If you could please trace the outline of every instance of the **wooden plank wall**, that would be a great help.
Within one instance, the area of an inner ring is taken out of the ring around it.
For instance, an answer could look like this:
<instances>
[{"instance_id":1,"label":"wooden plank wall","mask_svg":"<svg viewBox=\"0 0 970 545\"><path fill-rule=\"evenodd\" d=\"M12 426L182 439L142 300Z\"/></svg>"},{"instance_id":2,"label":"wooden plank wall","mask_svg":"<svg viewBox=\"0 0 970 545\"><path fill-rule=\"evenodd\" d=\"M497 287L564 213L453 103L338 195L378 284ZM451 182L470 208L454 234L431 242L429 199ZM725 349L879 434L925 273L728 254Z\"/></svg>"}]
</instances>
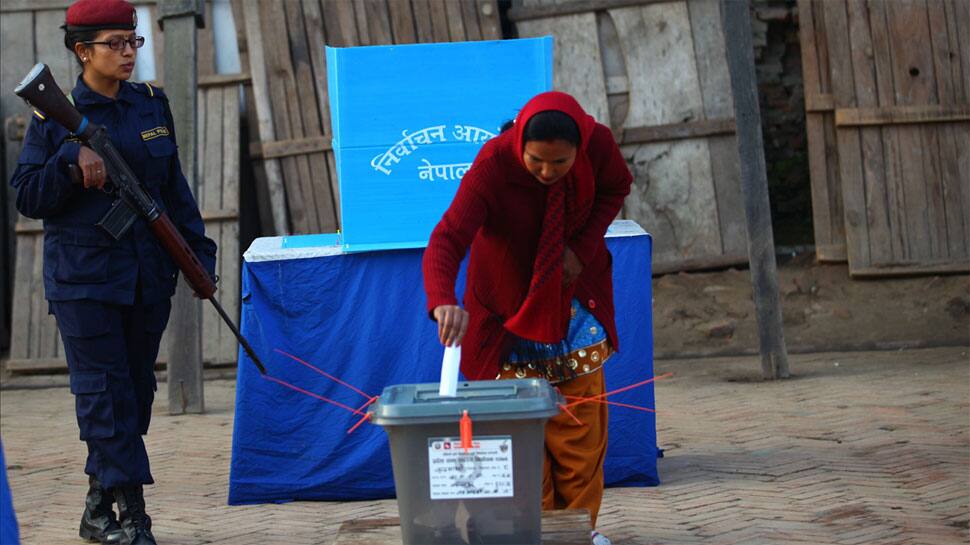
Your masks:
<instances>
[{"instance_id":1,"label":"wooden plank wall","mask_svg":"<svg viewBox=\"0 0 970 545\"><path fill-rule=\"evenodd\" d=\"M200 87L198 93L197 143L199 147L196 179L199 184L196 196L206 227L206 234L218 245L216 273L219 277L217 296L229 316L238 319L241 269L239 233L240 187L241 166L240 159L240 82L231 80L227 82L212 78L200 77ZM228 327L209 304L202 304L202 359L206 365L223 365L236 363L237 342ZM167 361L168 340L163 338L159 361Z\"/></svg>"},{"instance_id":2,"label":"wooden plank wall","mask_svg":"<svg viewBox=\"0 0 970 545\"><path fill-rule=\"evenodd\" d=\"M812 165L813 187L832 191L831 164L836 162L844 211L843 217L850 274L863 276L970 271L970 155L965 151L970 148L970 3L959 0L899 1L834 0L801 5L800 12L812 15L814 34L802 38L824 43L831 85L837 155L827 157L824 181L815 179L823 169ZM808 133L815 149L828 143L819 143L819 133Z\"/></svg>"},{"instance_id":3,"label":"wooden plank wall","mask_svg":"<svg viewBox=\"0 0 970 545\"><path fill-rule=\"evenodd\" d=\"M199 35L199 50L198 69L199 73L198 134L199 156L196 173L200 186L196 196L206 224L207 233L219 246L217 258L220 300L229 316L238 317L241 254L239 244L239 186L241 169L240 122L240 89L249 79L247 74L216 75L211 18ZM18 218L11 328L11 351L5 367L10 372L39 372L65 369L66 365L55 320L48 315L43 293L42 274L43 233L41 223L20 217L14 209L11 217ZM34 37L60 36L67 2L47 0L36 3L5 3L0 14L1 40L18 46L3 49L4 60L0 82L1 88L13 88L36 61L50 65L56 79L68 91L81 71L60 40L41 40ZM230 364L236 361L236 342L228 328L208 305L203 308L203 359L208 364ZM26 105L17 98L1 94L0 100L6 120L5 149L10 174L14 168L29 117ZM164 35L153 22L152 27L158 80L161 76ZM167 361L167 342L163 340L159 361ZM154 20L155 4L141 0L135 4L149 4ZM34 49L23 47L22 43L35 43ZM211 16L211 2L206 8Z\"/></svg>"},{"instance_id":4,"label":"wooden plank wall","mask_svg":"<svg viewBox=\"0 0 970 545\"><path fill-rule=\"evenodd\" d=\"M806 130L808 137L808 154L811 184L814 235L817 259L821 262L843 262L847 260L845 226L835 127L835 109L829 67L829 56L823 7L821 3L808 0L798 0L799 28L801 46L806 115Z\"/></svg>"},{"instance_id":5,"label":"wooden plank wall","mask_svg":"<svg viewBox=\"0 0 970 545\"><path fill-rule=\"evenodd\" d=\"M303 233L334 232L339 228L339 196L335 164L330 143L331 131L323 44L345 46L442 41L460 41L502 38L497 0L311 0L281 3L271 0L234 2L237 26L246 29L246 45L253 82L253 109L248 110L250 128L258 128L258 140L251 145L251 153L257 160L257 177L264 185L259 192L269 198L274 227L277 232Z\"/></svg>"},{"instance_id":6,"label":"wooden plank wall","mask_svg":"<svg viewBox=\"0 0 970 545\"><path fill-rule=\"evenodd\" d=\"M240 121L242 85L250 80L246 74L216 75L215 53L211 2L206 2L206 26L198 31L198 52L197 67L199 82L197 105L198 118L196 124L198 153L196 166L197 200L205 223L207 235L217 243L218 297L228 315L238 322L241 272L240 230L241 130ZM237 358L237 342L229 329L210 304L202 304L202 358L204 363L211 365L235 364Z\"/></svg>"},{"instance_id":7,"label":"wooden plank wall","mask_svg":"<svg viewBox=\"0 0 970 545\"><path fill-rule=\"evenodd\" d=\"M554 35L555 88L574 94L591 115L612 128L636 178L622 216L637 221L654 235L654 273L730 265L747 262L745 226L740 197L740 175L734 135L733 104L730 90L719 7L716 0L604 0L596 3L549 0L524 0L508 13L520 36Z\"/></svg>"},{"instance_id":8,"label":"wooden plank wall","mask_svg":"<svg viewBox=\"0 0 970 545\"><path fill-rule=\"evenodd\" d=\"M0 71L0 88L9 90L0 94L0 115L4 119L5 131L4 151L6 164L5 183L16 167L21 144L30 116L30 109L23 101L10 92L36 62L43 62L49 65L56 80L66 91L72 88L80 70L72 55L63 45L63 32L59 27L63 24L66 11L66 3L48 5L49 9L32 10L15 2L5 2L0 13L0 50L3 56ZM64 361L61 344L54 319L47 312L47 304L43 296L43 234L40 222L21 217L13 206L13 192L8 189L10 197L9 219L16 221L15 236L11 321L10 360L32 361L48 365Z\"/></svg>"}]
</instances>

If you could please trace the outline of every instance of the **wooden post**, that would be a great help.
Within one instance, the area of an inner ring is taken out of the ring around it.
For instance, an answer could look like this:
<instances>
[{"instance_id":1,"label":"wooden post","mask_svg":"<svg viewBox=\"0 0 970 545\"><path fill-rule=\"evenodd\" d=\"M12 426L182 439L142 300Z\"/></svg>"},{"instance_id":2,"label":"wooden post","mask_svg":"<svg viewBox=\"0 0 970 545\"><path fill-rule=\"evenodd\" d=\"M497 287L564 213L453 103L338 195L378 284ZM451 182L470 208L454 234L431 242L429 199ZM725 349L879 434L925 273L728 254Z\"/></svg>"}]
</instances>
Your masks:
<instances>
[{"instance_id":1,"label":"wooden post","mask_svg":"<svg viewBox=\"0 0 970 545\"><path fill-rule=\"evenodd\" d=\"M167 0L158 4L160 25L165 35L164 78L166 93L170 102L179 149L179 157L183 171L194 194L198 194L196 175L197 141L197 28L204 26L204 4L202 0ZM204 413L204 396L202 370L202 332L201 301L192 295L192 290L182 278L179 283L173 302L169 331L167 375L169 414Z\"/></svg>"},{"instance_id":2,"label":"wooden post","mask_svg":"<svg viewBox=\"0 0 970 545\"><path fill-rule=\"evenodd\" d=\"M742 197L745 211L751 276L756 309L763 376L767 379L785 378L789 376L788 358L784 339L766 173L751 31L749 0L721 0L721 13L725 38L726 52L734 101L738 149L740 160Z\"/></svg>"}]
</instances>

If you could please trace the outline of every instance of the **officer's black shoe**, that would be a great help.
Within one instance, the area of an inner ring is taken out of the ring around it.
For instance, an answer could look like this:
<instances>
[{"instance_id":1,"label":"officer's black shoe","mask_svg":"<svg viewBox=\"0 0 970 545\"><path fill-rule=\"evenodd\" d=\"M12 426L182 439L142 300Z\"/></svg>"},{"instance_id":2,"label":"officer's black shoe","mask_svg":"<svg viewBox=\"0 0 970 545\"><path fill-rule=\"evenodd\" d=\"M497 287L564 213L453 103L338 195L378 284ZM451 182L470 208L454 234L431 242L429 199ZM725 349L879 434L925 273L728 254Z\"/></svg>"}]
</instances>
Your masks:
<instances>
[{"instance_id":1,"label":"officer's black shoe","mask_svg":"<svg viewBox=\"0 0 970 545\"><path fill-rule=\"evenodd\" d=\"M114 501L111 493L101 487L95 476L89 476L89 488L85 502L85 509L80 523L79 536L90 542L99 542L103 545L119 545L123 543L124 535L112 507Z\"/></svg>"},{"instance_id":2,"label":"officer's black shoe","mask_svg":"<svg viewBox=\"0 0 970 545\"><path fill-rule=\"evenodd\" d=\"M127 545L157 545L154 537L151 532L151 519L145 512L145 504L142 485L134 486L117 487L112 490L119 509L121 527L127 539Z\"/></svg>"}]
</instances>

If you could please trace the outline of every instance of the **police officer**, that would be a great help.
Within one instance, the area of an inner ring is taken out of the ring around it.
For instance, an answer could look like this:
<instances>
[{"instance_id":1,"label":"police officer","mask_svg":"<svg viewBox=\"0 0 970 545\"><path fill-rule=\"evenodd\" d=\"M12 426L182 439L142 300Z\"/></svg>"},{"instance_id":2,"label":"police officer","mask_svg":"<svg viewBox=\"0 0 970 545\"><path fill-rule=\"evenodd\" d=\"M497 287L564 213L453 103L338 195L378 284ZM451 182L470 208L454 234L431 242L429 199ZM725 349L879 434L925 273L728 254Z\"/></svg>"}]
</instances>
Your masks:
<instances>
[{"instance_id":1,"label":"police officer","mask_svg":"<svg viewBox=\"0 0 970 545\"><path fill-rule=\"evenodd\" d=\"M56 317L69 367L71 392L75 395L80 437L88 446L86 469L90 483L80 527L80 537L107 544L154 545L150 520L146 513L142 485L154 483L143 436L148 430L156 383L153 369L177 280L177 267L153 237L145 221L138 220L122 239L116 241L95 225L115 201L102 159L56 122L47 119L42 111L34 113L11 184L15 188L17 209L27 217L44 219L44 284L50 312ZM145 83L130 83L137 52L145 39L135 35L136 19L134 7L124 0L79 0L66 11L65 46L75 54L83 70L70 96L76 108L92 122L105 126L115 145L149 193L172 220L212 276L214 272L216 245L205 236L203 222L178 161L174 127L167 99L160 89ZM76 163L83 172L83 181L73 180L68 167ZM118 517L112 508L117 501Z\"/></svg>"}]
</instances>

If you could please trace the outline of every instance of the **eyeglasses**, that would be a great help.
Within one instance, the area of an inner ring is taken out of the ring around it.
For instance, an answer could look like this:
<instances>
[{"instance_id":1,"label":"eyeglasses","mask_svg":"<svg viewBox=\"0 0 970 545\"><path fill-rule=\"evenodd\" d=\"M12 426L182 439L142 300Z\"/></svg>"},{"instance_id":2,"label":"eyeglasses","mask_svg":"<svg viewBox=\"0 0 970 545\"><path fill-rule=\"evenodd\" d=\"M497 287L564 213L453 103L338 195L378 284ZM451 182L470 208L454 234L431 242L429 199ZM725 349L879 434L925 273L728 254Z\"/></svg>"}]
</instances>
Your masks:
<instances>
[{"instance_id":1,"label":"eyeglasses","mask_svg":"<svg viewBox=\"0 0 970 545\"><path fill-rule=\"evenodd\" d=\"M112 50L119 51L123 51L125 44L130 45L134 49L141 48L145 42L145 38L141 36L133 36L127 39L118 37L114 37L107 41L90 41L82 42L86 45L93 45L98 44L107 45Z\"/></svg>"}]
</instances>

